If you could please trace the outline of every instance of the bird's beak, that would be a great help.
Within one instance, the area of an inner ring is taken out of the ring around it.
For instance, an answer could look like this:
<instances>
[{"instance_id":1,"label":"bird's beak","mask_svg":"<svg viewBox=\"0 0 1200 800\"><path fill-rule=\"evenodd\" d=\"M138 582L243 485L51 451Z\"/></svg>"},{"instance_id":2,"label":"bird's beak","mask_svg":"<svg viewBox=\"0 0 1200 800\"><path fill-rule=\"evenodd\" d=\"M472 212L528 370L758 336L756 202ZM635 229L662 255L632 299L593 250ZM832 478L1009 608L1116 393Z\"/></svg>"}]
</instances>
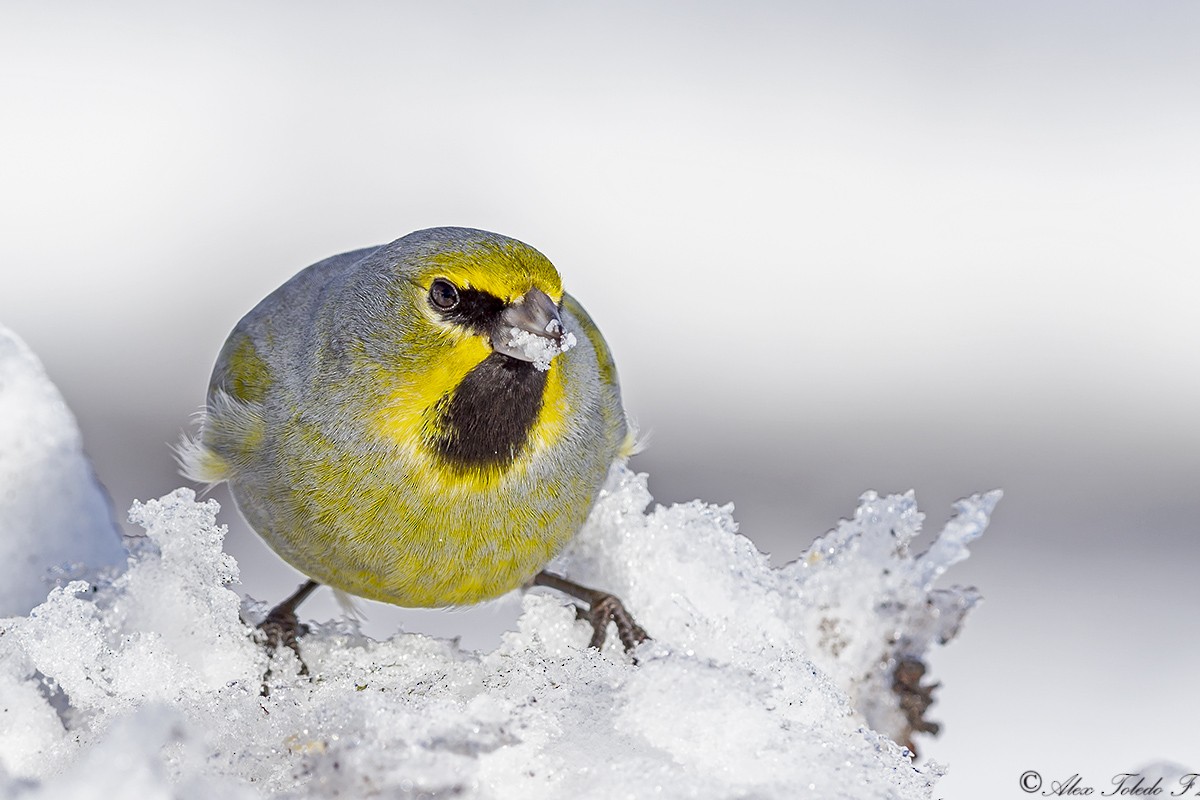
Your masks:
<instances>
[{"instance_id":1,"label":"bird's beak","mask_svg":"<svg viewBox=\"0 0 1200 800\"><path fill-rule=\"evenodd\" d=\"M556 354L566 350L574 344L574 336L564 331L559 310L550 297L535 287L505 308L501 315L497 330L493 332L491 339L493 349L513 358L534 363L543 369Z\"/></svg>"}]
</instances>

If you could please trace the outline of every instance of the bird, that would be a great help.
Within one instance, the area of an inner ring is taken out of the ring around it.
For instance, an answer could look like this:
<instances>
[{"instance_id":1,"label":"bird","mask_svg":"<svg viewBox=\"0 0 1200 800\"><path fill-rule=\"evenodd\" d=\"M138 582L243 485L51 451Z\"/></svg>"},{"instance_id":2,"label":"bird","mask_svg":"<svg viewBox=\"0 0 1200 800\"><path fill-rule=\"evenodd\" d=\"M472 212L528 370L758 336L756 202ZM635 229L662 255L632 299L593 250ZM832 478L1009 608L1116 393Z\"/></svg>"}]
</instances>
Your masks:
<instances>
[{"instance_id":1,"label":"bird","mask_svg":"<svg viewBox=\"0 0 1200 800\"><path fill-rule=\"evenodd\" d=\"M225 481L241 515L270 548L309 579L272 610L260 625L272 650L284 644L300 655L297 640L305 631L295 610L318 586L403 607L452 607L479 603L521 588L549 586L587 605L576 612L593 626L589 646L601 648L611 622L627 652L650 637L612 593L583 586L544 568L579 532L596 501L612 465L636 452L636 434L624 410L615 363L600 330L578 301L563 290L560 273L542 253L520 240L473 228L439 227L416 231L389 243L332 256L303 269L257 304L237 323L218 354L195 436L185 436L176 450L184 476L210 487Z\"/></svg>"}]
</instances>

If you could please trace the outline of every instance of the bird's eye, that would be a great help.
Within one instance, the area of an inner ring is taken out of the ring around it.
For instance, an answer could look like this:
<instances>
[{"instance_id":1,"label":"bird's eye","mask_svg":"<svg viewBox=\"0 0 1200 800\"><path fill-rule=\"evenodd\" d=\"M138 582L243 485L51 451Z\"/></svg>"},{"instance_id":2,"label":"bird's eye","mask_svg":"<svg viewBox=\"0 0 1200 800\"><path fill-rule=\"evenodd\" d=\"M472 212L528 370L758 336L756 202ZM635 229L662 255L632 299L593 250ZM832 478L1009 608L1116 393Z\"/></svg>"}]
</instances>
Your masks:
<instances>
[{"instance_id":1,"label":"bird's eye","mask_svg":"<svg viewBox=\"0 0 1200 800\"><path fill-rule=\"evenodd\" d=\"M444 310L449 310L458 305L460 299L458 291L454 285L447 280L439 278L432 283L429 294L430 300L437 308Z\"/></svg>"}]
</instances>

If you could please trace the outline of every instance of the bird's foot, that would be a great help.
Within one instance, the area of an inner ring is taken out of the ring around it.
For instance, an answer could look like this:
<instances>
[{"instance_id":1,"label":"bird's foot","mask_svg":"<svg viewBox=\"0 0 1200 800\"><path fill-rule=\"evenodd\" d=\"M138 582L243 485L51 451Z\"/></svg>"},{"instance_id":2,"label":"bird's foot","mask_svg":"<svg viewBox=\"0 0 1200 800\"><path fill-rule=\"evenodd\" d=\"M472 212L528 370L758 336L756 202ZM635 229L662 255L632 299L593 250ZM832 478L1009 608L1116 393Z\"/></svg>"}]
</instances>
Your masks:
<instances>
[{"instance_id":1,"label":"bird's foot","mask_svg":"<svg viewBox=\"0 0 1200 800\"><path fill-rule=\"evenodd\" d=\"M271 610L265 619L255 627L258 637L265 646L272 661L277 651L282 647L290 649L295 655L300 665L298 674L306 677L309 673L309 669L302 656L299 647L299 638L310 631L310 627L299 621L295 609L318 585L315 581L308 581L291 596ZM273 668L269 665L263 676L260 694L265 697L270 695L269 680L272 674Z\"/></svg>"},{"instance_id":2,"label":"bird's foot","mask_svg":"<svg viewBox=\"0 0 1200 800\"><path fill-rule=\"evenodd\" d=\"M606 638L609 622L615 624L618 635L626 651L631 651L643 642L651 638L642 627L638 625L619 599L614 595L582 586L553 573L542 571L533 578L531 584L557 589L587 603L588 609L577 608L577 616L589 622L594 630L588 647L601 649Z\"/></svg>"},{"instance_id":3,"label":"bird's foot","mask_svg":"<svg viewBox=\"0 0 1200 800\"><path fill-rule=\"evenodd\" d=\"M614 623L619 637L626 651L630 651L651 637L639 626L618 598L610 594L597 593L597 597L591 604L585 616L593 627L593 634L588 646L599 650L604 644L609 623Z\"/></svg>"},{"instance_id":4,"label":"bird's foot","mask_svg":"<svg viewBox=\"0 0 1200 800\"><path fill-rule=\"evenodd\" d=\"M309 632L309 626L299 622L294 610L277 607L255 629L267 650L269 659L267 668L263 675L259 694L264 697L270 696L270 680L274 671L272 666L276 653L280 648L285 647L293 652L299 662L298 675L309 676L309 669L301 654L298 639Z\"/></svg>"},{"instance_id":5,"label":"bird's foot","mask_svg":"<svg viewBox=\"0 0 1200 800\"><path fill-rule=\"evenodd\" d=\"M264 644L272 654L281 647L286 647L294 652L301 665L300 674L308 674L307 667L301 656L298 641L300 637L310 632L309 626L300 622L293 609L276 607L257 627L264 639Z\"/></svg>"}]
</instances>

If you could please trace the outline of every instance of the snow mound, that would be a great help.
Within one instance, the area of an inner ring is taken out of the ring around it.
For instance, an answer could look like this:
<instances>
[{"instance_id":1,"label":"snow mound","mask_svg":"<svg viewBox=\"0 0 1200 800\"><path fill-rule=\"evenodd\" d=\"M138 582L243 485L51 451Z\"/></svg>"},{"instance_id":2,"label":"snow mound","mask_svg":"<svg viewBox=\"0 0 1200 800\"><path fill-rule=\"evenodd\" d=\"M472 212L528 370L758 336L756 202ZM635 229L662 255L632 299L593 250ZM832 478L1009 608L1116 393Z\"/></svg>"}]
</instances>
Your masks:
<instances>
[{"instance_id":1,"label":"snow mound","mask_svg":"<svg viewBox=\"0 0 1200 800\"><path fill-rule=\"evenodd\" d=\"M107 498L83 453L80 434L73 417L55 386L51 383L38 359L15 334L0 324L0 616L24 614L46 598L47 591L56 579L72 573L74 563L96 566L122 564L125 556Z\"/></svg>"},{"instance_id":2,"label":"snow mound","mask_svg":"<svg viewBox=\"0 0 1200 800\"><path fill-rule=\"evenodd\" d=\"M0 796L21 798L138 796L159 797L642 798L930 798L940 767L916 767L894 739L909 735L911 698L891 678L899 665L920 660L932 642L947 640L978 596L971 590L933 590L932 583L983 529L998 493L967 500L927 554L913 558L906 547L922 521L911 496L866 496L856 516L817 542L804 559L778 570L737 531L730 508L695 503L651 510L645 478L618 467L579 538L554 566L577 581L615 592L654 638L628 657L614 641L601 652L586 648L591 629L562 598L539 589L527 594L518 626L493 653L466 652L452 642L403 633L381 642L361 636L352 620L318 624L300 643L310 674L302 677L295 655L282 649L270 661L240 618L263 610L242 607L234 591L238 567L223 551L217 504L184 489L133 508L130 516L147 534L131 540L130 567L120 575L98 574L57 589L28 616L0 620ZM272 670L270 696L259 694L268 665Z\"/></svg>"}]
</instances>

